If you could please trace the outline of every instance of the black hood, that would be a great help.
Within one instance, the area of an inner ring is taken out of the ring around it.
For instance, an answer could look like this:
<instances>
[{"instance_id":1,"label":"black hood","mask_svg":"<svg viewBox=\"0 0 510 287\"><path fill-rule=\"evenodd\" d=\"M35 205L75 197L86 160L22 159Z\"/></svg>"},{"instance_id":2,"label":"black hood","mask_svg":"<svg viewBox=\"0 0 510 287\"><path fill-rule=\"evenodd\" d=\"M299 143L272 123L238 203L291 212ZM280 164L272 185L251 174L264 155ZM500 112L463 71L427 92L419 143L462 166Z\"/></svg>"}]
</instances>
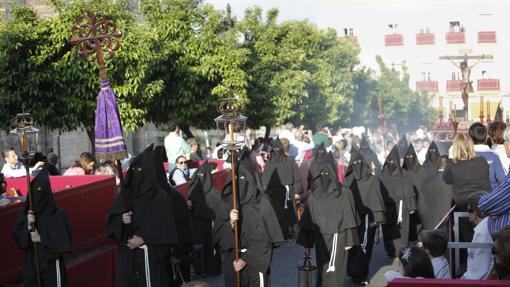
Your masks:
<instances>
[{"instance_id":1,"label":"black hood","mask_svg":"<svg viewBox=\"0 0 510 287\"><path fill-rule=\"evenodd\" d=\"M156 156L153 150L153 144L151 144L131 162L127 174L124 188L128 191L130 197L143 198L152 198L157 191L158 182L158 175L156 165ZM162 179L159 178L159 184Z\"/></svg>"},{"instance_id":2,"label":"black hood","mask_svg":"<svg viewBox=\"0 0 510 287\"><path fill-rule=\"evenodd\" d=\"M337 167L336 162L332 153L330 152L326 152L325 147L323 150L323 145L322 145L317 149L317 154L313 159L310 166L310 173L312 177L312 179L318 176L323 168L323 165L327 165L329 166L331 170L336 171ZM338 176L336 172L335 171L334 176L336 176L338 181Z\"/></svg>"},{"instance_id":3,"label":"black hood","mask_svg":"<svg viewBox=\"0 0 510 287\"><path fill-rule=\"evenodd\" d=\"M395 175L401 172L400 163L399 151L397 146L394 146L387 157L384 163L383 168L383 174L386 175Z\"/></svg>"},{"instance_id":4,"label":"black hood","mask_svg":"<svg viewBox=\"0 0 510 287\"><path fill-rule=\"evenodd\" d=\"M202 190L205 192L210 191L212 188L212 166L208 163L210 162L206 161L196 170L191 178L188 190L190 191L188 192L192 192L195 190Z\"/></svg>"},{"instance_id":5,"label":"black hood","mask_svg":"<svg viewBox=\"0 0 510 287\"><path fill-rule=\"evenodd\" d=\"M32 196L32 211L36 214L46 213L50 213L54 211L56 207L53 197L48 171L44 168L38 172L38 173L32 180L30 184ZM28 209L28 201L27 203L26 209Z\"/></svg>"},{"instance_id":6,"label":"black hood","mask_svg":"<svg viewBox=\"0 0 510 287\"><path fill-rule=\"evenodd\" d=\"M406 137L405 133L404 133L398 143L397 143L399 155L400 158L404 158L406 152L407 152L409 145L406 139Z\"/></svg>"},{"instance_id":7,"label":"black hood","mask_svg":"<svg viewBox=\"0 0 510 287\"><path fill-rule=\"evenodd\" d=\"M336 170L332 168L330 164L326 163L322 163L318 169L319 172L312 178L312 187L311 196L318 198L331 198L338 197L341 192L341 186L339 182L337 177Z\"/></svg>"},{"instance_id":8,"label":"black hood","mask_svg":"<svg viewBox=\"0 0 510 287\"><path fill-rule=\"evenodd\" d=\"M440 153L436 144L434 143L436 142L432 142L429 147L427 151L426 156L425 162L438 162L440 158Z\"/></svg>"},{"instance_id":9,"label":"black hood","mask_svg":"<svg viewBox=\"0 0 510 287\"><path fill-rule=\"evenodd\" d=\"M404 159L402 168L405 170L415 170L419 167L419 163L417 157L414 147L412 144L410 144L408 149L406 152Z\"/></svg>"},{"instance_id":10,"label":"black hood","mask_svg":"<svg viewBox=\"0 0 510 287\"><path fill-rule=\"evenodd\" d=\"M369 177L371 174L371 167L367 162L360 152L355 148L353 147L351 150L351 156L348 167L346 173L346 177L352 176L354 179L358 180Z\"/></svg>"},{"instance_id":11,"label":"black hood","mask_svg":"<svg viewBox=\"0 0 510 287\"><path fill-rule=\"evenodd\" d=\"M360 150L366 149L370 149L370 144L368 139L366 135L367 134L363 134L362 138L359 145L360 146Z\"/></svg>"},{"instance_id":12,"label":"black hood","mask_svg":"<svg viewBox=\"0 0 510 287\"><path fill-rule=\"evenodd\" d=\"M284 160L285 156L285 153L283 145L280 140L279 137L277 137L273 144L272 150L271 153L271 161L275 161L278 162Z\"/></svg>"}]
</instances>

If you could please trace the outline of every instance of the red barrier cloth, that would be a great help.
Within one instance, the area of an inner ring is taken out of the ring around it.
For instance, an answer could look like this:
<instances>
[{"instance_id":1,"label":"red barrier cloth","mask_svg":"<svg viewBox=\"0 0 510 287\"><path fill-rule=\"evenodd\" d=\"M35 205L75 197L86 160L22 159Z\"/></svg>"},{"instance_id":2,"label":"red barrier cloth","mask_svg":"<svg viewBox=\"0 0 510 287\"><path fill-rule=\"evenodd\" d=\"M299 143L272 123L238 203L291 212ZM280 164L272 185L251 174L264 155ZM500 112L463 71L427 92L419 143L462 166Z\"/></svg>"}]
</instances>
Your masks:
<instances>
[{"instance_id":1,"label":"red barrier cloth","mask_svg":"<svg viewBox=\"0 0 510 287\"><path fill-rule=\"evenodd\" d=\"M116 252L115 246L111 245L88 254L84 254L74 262L67 264L67 273L69 280L69 286L76 287L114 287Z\"/></svg>"},{"instance_id":2,"label":"red barrier cloth","mask_svg":"<svg viewBox=\"0 0 510 287\"><path fill-rule=\"evenodd\" d=\"M509 286L509 281L500 280L502 281L494 280L453 280L431 279L418 279L402 278L393 279L389 284L390 287L428 287L426 286L435 287L457 286L460 287L490 287Z\"/></svg>"},{"instance_id":3,"label":"red barrier cloth","mask_svg":"<svg viewBox=\"0 0 510 287\"><path fill-rule=\"evenodd\" d=\"M50 177L55 200L58 206L64 209L69 219L71 228L73 245L73 255L107 243L106 232L106 215L113 204L115 197L115 178L111 176L90 176L60 176ZM0 285L21 276L22 268L22 251L18 249L12 237L12 230L18 215L24 207L23 202L0 208L0 231L2 242L0 249L1 258L0 263ZM7 186L16 188L26 195L26 179L22 178L7 179Z\"/></svg>"}]
</instances>

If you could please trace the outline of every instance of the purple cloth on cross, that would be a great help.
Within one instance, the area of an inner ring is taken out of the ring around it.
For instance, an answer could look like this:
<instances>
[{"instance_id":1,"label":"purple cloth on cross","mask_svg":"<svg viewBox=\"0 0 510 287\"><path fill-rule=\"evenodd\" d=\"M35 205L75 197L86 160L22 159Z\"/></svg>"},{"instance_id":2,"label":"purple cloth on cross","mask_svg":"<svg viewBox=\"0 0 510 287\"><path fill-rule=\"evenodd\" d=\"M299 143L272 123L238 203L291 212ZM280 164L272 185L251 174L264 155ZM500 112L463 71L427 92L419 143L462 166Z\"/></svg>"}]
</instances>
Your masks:
<instances>
[{"instance_id":1,"label":"purple cloth on cross","mask_svg":"<svg viewBox=\"0 0 510 287\"><path fill-rule=\"evenodd\" d=\"M96 158L99 160L115 160L127 158L127 149L123 137L122 125L119 110L114 91L110 88L108 80L105 82L101 82L101 91L99 92L96 109L95 122L95 144Z\"/></svg>"}]
</instances>

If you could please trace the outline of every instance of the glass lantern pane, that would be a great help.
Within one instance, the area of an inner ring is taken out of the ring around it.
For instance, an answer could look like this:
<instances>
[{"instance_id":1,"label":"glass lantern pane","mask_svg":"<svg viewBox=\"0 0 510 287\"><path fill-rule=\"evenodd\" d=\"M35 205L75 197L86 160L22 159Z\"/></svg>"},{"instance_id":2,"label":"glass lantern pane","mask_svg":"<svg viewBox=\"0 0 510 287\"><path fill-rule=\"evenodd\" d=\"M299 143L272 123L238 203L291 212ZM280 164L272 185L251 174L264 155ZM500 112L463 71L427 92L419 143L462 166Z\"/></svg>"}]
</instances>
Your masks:
<instances>
[{"instance_id":1,"label":"glass lantern pane","mask_svg":"<svg viewBox=\"0 0 510 287\"><path fill-rule=\"evenodd\" d=\"M36 151L37 145L37 135L39 130L35 128L31 127L24 128L20 128L11 130L9 134L9 138L8 143L15 149L17 154L20 159L28 159L33 157Z\"/></svg>"}]
</instances>

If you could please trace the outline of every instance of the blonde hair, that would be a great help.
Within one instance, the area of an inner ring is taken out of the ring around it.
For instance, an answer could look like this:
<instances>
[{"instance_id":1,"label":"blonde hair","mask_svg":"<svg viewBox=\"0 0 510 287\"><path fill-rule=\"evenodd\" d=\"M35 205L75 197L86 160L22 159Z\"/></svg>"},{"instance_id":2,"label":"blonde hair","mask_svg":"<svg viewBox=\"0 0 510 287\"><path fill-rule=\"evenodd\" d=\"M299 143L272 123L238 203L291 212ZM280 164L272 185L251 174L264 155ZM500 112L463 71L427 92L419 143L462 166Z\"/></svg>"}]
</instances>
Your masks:
<instances>
[{"instance_id":1,"label":"blonde hair","mask_svg":"<svg viewBox=\"0 0 510 287\"><path fill-rule=\"evenodd\" d=\"M460 133L455 136L452 146L452 158L455 163L461 161L473 159L476 155L474 149L474 144L470 136L464 133Z\"/></svg>"}]
</instances>

